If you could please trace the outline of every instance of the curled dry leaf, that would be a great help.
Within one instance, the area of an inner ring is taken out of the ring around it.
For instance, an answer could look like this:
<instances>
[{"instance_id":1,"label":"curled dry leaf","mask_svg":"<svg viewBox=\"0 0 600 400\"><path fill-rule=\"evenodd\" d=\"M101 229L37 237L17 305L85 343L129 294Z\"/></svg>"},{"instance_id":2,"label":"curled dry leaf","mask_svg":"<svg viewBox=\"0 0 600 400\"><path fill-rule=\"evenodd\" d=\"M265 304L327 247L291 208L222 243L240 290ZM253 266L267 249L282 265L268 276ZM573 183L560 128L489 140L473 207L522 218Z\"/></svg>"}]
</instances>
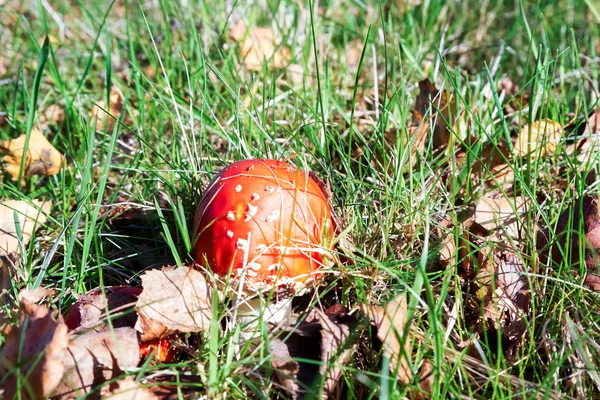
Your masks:
<instances>
[{"instance_id":1,"label":"curled dry leaf","mask_svg":"<svg viewBox=\"0 0 600 400\"><path fill-rule=\"evenodd\" d=\"M0 141L0 151L7 154L2 158L6 172L12 176L13 181L18 180L22 160L25 152L25 159L23 177L35 175L54 175L59 173L63 162L63 156L44 136L35 126L31 131L26 152L25 151L26 135L22 135L15 139L7 141Z\"/></svg>"},{"instance_id":2,"label":"curled dry leaf","mask_svg":"<svg viewBox=\"0 0 600 400\"><path fill-rule=\"evenodd\" d=\"M403 338L404 329L407 324L407 307L408 309L406 294L401 294L384 306L367 307L363 306L362 310L369 318L371 322L377 329L377 337L382 341L384 356L390 359L390 369L397 374L398 379L403 383L409 383L412 378L412 372L408 358L410 357L411 345L409 338Z\"/></svg>"},{"instance_id":3,"label":"curled dry leaf","mask_svg":"<svg viewBox=\"0 0 600 400\"><path fill-rule=\"evenodd\" d=\"M166 267L161 270L150 270L141 276L143 290L136 304L137 311L139 318L135 327L141 334L143 341L161 338L177 333L197 332L209 329L211 321L211 292L202 273L190 267Z\"/></svg>"},{"instance_id":4,"label":"curled dry leaf","mask_svg":"<svg viewBox=\"0 0 600 400\"><path fill-rule=\"evenodd\" d=\"M322 397L327 398L334 395L342 374L341 367L347 363L352 353L352 347L349 343L350 331L356 320L348 314L349 310L341 305L335 305L324 312L315 309L310 311L303 322L299 326L290 328L291 332L285 335L285 341L278 339L271 342L270 347L272 354L271 361L279 380L292 399L302 398L310 393L306 389L316 389L321 379L324 379ZM297 361L299 359L312 360L317 362Z\"/></svg>"},{"instance_id":5,"label":"curled dry leaf","mask_svg":"<svg viewBox=\"0 0 600 400\"><path fill-rule=\"evenodd\" d=\"M29 202L13 200L10 200L0 203L0 256L6 256L12 253L19 253L20 247L19 237L14 217L16 213L19 223L22 236L22 244L26 246L33 234L34 230L45 223L51 207L51 202L45 202L34 200Z\"/></svg>"},{"instance_id":6,"label":"curled dry leaf","mask_svg":"<svg viewBox=\"0 0 600 400\"><path fill-rule=\"evenodd\" d=\"M0 376L4 379L0 389L4 389L4 398L11 399L16 395L17 385L17 375L20 375L21 391L21 398L28 399L41 399L50 395L63 376L64 368L61 359L68 345L68 339L67 328L61 317L53 318L48 307L36 305L29 301L28 297L39 297L41 293L29 293L23 292L20 296L20 325L8 327L5 331L5 341L0 352Z\"/></svg>"},{"instance_id":7,"label":"curled dry leaf","mask_svg":"<svg viewBox=\"0 0 600 400\"><path fill-rule=\"evenodd\" d=\"M281 39L276 36L271 28L259 27L248 29L242 20L238 20L230 31L230 38L234 41L239 43L239 51L244 64L248 70L260 72L266 59L268 69L275 69L282 68L288 63L291 58L291 54L288 48L281 44Z\"/></svg>"},{"instance_id":8,"label":"curled dry leaf","mask_svg":"<svg viewBox=\"0 0 600 400\"><path fill-rule=\"evenodd\" d=\"M504 193L497 192L486 195L480 198L476 205L475 212L475 221L491 232L501 231L514 238L524 237L521 215L527 210L527 200L522 196L508 196Z\"/></svg>"},{"instance_id":9,"label":"curled dry leaf","mask_svg":"<svg viewBox=\"0 0 600 400\"><path fill-rule=\"evenodd\" d=\"M62 400L79 397L89 392L109 379L115 379L124 369L136 367L140 360L140 353L138 345L138 334L134 329L126 327L124 328L117 328L111 331L97 332L91 331L80 335L74 333L66 351L62 352L61 356L65 371L63 378L53 394Z\"/></svg>"},{"instance_id":10,"label":"curled dry leaf","mask_svg":"<svg viewBox=\"0 0 600 400\"><path fill-rule=\"evenodd\" d=\"M96 124L96 130L101 131L105 125L107 130L112 130L119 119L123 110L123 97L121 93L117 88L113 87L110 92L108 108L105 100L102 100L92 106L90 113L91 121Z\"/></svg>"},{"instance_id":11,"label":"curled dry leaf","mask_svg":"<svg viewBox=\"0 0 600 400\"><path fill-rule=\"evenodd\" d=\"M515 154L519 156L545 156L553 153L557 147L562 136L563 128L561 124L547 119L533 122L532 124L523 128L518 137L514 147Z\"/></svg>"}]
</instances>

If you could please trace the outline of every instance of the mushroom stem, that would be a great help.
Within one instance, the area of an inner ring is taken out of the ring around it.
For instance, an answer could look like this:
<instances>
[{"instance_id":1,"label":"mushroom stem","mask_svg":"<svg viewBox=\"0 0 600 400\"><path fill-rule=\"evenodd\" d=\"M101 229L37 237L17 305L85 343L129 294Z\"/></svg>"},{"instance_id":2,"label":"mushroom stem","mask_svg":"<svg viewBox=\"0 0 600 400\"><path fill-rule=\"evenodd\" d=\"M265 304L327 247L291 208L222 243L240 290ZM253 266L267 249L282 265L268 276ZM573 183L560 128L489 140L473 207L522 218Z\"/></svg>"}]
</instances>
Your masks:
<instances>
[{"instance_id":1,"label":"mushroom stem","mask_svg":"<svg viewBox=\"0 0 600 400\"><path fill-rule=\"evenodd\" d=\"M284 321L291 313L292 298L281 300L277 302L270 302L261 295L255 295L251 297L235 297L233 308L233 318L231 328L233 328L238 324L241 328L241 337L245 340L250 340L260 336L261 323L277 325Z\"/></svg>"}]
</instances>

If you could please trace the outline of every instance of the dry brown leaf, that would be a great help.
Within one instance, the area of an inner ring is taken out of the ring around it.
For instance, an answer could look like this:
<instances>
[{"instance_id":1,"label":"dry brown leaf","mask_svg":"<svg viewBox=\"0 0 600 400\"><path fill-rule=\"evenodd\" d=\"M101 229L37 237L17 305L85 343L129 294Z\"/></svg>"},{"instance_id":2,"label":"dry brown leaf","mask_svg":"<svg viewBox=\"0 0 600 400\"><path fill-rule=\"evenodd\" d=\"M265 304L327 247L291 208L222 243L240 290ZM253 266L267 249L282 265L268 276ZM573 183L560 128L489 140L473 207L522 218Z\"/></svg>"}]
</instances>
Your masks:
<instances>
[{"instance_id":1,"label":"dry brown leaf","mask_svg":"<svg viewBox=\"0 0 600 400\"><path fill-rule=\"evenodd\" d=\"M587 274L584 281L584 285L590 289L594 291L600 291L600 275L592 274Z\"/></svg>"},{"instance_id":2,"label":"dry brown leaf","mask_svg":"<svg viewBox=\"0 0 600 400\"><path fill-rule=\"evenodd\" d=\"M138 334L134 329L126 327L102 332L89 332L79 335L75 335L69 344L67 350L62 352L62 360L65 370L64 377L53 394L62 400L82 396L103 383L107 380L116 378L120 372L128 368L136 367L140 360Z\"/></svg>"},{"instance_id":3,"label":"dry brown leaf","mask_svg":"<svg viewBox=\"0 0 600 400\"><path fill-rule=\"evenodd\" d=\"M472 263L475 274L470 277L466 277L470 286L467 302L471 310L468 315L477 318L469 322L477 327L477 334L483 337L492 338L499 332L503 336L500 349L507 360L514 360L518 350L523 342L523 336L527 329L527 316L529 311L530 291L522 258L515 252L498 242L497 234L493 241L471 238L473 244L470 254L464 256L473 258Z\"/></svg>"},{"instance_id":4,"label":"dry brown leaf","mask_svg":"<svg viewBox=\"0 0 600 400\"><path fill-rule=\"evenodd\" d=\"M32 290L20 290L18 297L20 303L38 303L46 297L54 295L57 291L41 287L39 287Z\"/></svg>"},{"instance_id":5,"label":"dry brown leaf","mask_svg":"<svg viewBox=\"0 0 600 400\"><path fill-rule=\"evenodd\" d=\"M341 306L333 306L325 312L316 309L311 311L307 317L305 322L308 324L315 322L320 324L321 342L321 358L322 362L319 369L320 375L325 377L325 381L323 389L323 398L326 399L334 393L341 377L342 370L341 369L348 361L352 353L352 348L347 348L346 343L350 335L350 326L354 319L343 318L348 315L349 310Z\"/></svg>"},{"instance_id":6,"label":"dry brown leaf","mask_svg":"<svg viewBox=\"0 0 600 400\"><path fill-rule=\"evenodd\" d=\"M497 87L497 91L500 95L503 91L505 95L505 100L507 100L510 107L514 110L520 110L524 108L529 102L529 93L520 93L521 89L519 85L514 82L510 77L504 76L498 83Z\"/></svg>"},{"instance_id":7,"label":"dry brown leaf","mask_svg":"<svg viewBox=\"0 0 600 400\"><path fill-rule=\"evenodd\" d=\"M419 82L419 94L416 99L415 106L416 112L423 116L429 115L435 122L432 143L434 150L446 150L450 140L450 132L448 126L453 126L453 119L457 117L457 105L452 94L449 99L445 90L440 92L428 78Z\"/></svg>"},{"instance_id":8,"label":"dry brown leaf","mask_svg":"<svg viewBox=\"0 0 600 400\"><path fill-rule=\"evenodd\" d=\"M582 136L578 141L574 148L576 153L577 159L582 163L594 162L600 153L600 112L594 111L590 116L587 122Z\"/></svg>"},{"instance_id":9,"label":"dry brown leaf","mask_svg":"<svg viewBox=\"0 0 600 400\"><path fill-rule=\"evenodd\" d=\"M134 380L132 376L111 383L108 388L105 388L102 392L102 398L109 398L112 400L157 400L161 398L149 388L142 386L140 382Z\"/></svg>"},{"instance_id":10,"label":"dry brown leaf","mask_svg":"<svg viewBox=\"0 0 600 400\"><path fill-rule=\"evenodd\" d=\"M525 156L529 155L529 157L550 155L554 152L558 145L563 133L563 128L561 124L547 119L533 122L532 124L523 128L518 137L514 147L515 154L519 156Z\"/></svg>"},{"instance_id":11,"label":"dry brown leaf","mask_svg":"<svg viewBox=\"0 0 600 400\"><path fill-rule=\"evenodd\" d=\"M4 305L10 303L11 298L8 292L12 285L13 279L11 279L11 271L15 271L18 261L14 255L9 257L5 256L0 256L0 310L1 310ZM2 327L4 318L3 312L0 311L0 332L2 331Z\"/></svg>"},{"instance_id":12,"label":"dry brown leaf","mask_svg":"<svg viewBox=\"0 0 600 400\"><path fill-rule=\"evenodd\" d=\"M98 332L110 329L107 323L107 309L112 317L111 328L128 327L134 327L137 320L137 314L132 310L142 289L138 288L123 286L116 286L114 287L104 287L104 295L100 288L94 289L85 294L75 295L77 300L73 305L65 317L65 322L70 330L77 329L81 331L86 331L92 329Z\"/></svg>"},{"instance_id":13,"label":"dry brown leaf","mask_svg":"<svg viewBox=\"0 0 600 400\"><path fill-rule=\"evenodd\" d=\"M347 63L348 67L353 68L357 68L360 61L363 50L364 44L362 41L357 39L349 43L346 47L346 55Z\"/></svg>"},{"instance_id":14,"label":"dry brown leaf","mask_svg":"<svg viewBox=\"0 0 600 400\"><path fill-rule=\"evenodd\" d=\"M46 307L33 304L26 298L33 296L37 297L40 293L35 294L23 292L20 296L20 326L7 328L5 332L5 340L0 355L0 375L5 379L0 389L4 389L4 398L11 399L15 396L17 388L17 378L16 374L20 374L21 394L23 399L41 399L49 396L62 379L64 370L61 358L67 348L68 342L67 328L60 316L55 320L52 316L50 310Z\"/></svg>"},{"instance_id":15,"label":"dry brown leaf","mask_svg":"<svg viewBox=\"0 0 600 400\"><path fill-rule=\"evenodd\" d=\"M17 200L10 200L0 203L0 256L6 256L11 253L19 253L20 248L20 244L14 217L16 212L21 230L23 245L26 246L33 234L35 228L38 228L45 223L51 207L51 202L43 202L36 200L29 202Z\"/></svg>"},{"instance_id":16,"label":"dry brown leaf","mask_svg":"<svg viewBox=\"0 0 600 400\"><path fill-rule=\"evenodd\" d=\"M60 125L64 121L65 115L64 109L61 105L57 104L51 104L45 109L43 113L40 117L40 124L43 124L45 126L56 125Z\"/></svg>"},{"instance_id":17,"label":"dry brown leaf","mask_svg":"<svg viewBox=\"0 0 600 400\"><path fill-rule=\"evenodd\" d=\"M4 78L4 77L8 72L9 61L3 57L1 55L0 57L0 78Z\"/></svg>"},{"instance_id":18,"label":"dry brown leaf","mask_svg":"<svg viewBox=\"0 0 600 400\"><path fill-rule=\"evenodd\" d=\"M293 87L302 87L304 80L304 69L301 65L297 64L292 64L287 66L286 71L286 75Z\"/></svg>"},{"instance_id":19,"label":"dry brown leaf","mask_svg":"<svg viewBox=\"0 0 600 400\"><path fill-rule=\"evenodd\" d=\"M429 128L430 118L424 119L418 114L414 119L413 125L407 128L407 134L405 135L401 133L401 141L403 148L408 149L409 151L412 162L412 166L416 165L418 161L422 159L424 154ZM392 129L384 134L387 143L391 146L396 146L397 142L396 135L399 133L397 129Z\"/></svg>"},{"instance_id":20,"label":"dry brown leaf","mask_svg":"<svg viewBox=\"0 0 600 400\"><path fill-rule=\"evenodd\" d=\"M295 400L301 392L300 386L298 382L298 375L300 371L300 363L293 358L291 354L294 354L293 345L295 337L291 336L284 342L278 338L270 342L271 359L271 363L276 373L278 379L283 386L283 388L291 398Z\"/></svg>"},{"instance_id":21,"label":"dry brown leaf","mask_svg":"<svg viewBox=\"0 0 600 400\"><path fill-rule=\"evenodd\" d=\"M291 58L291 54L288 48L281 44L281 39L274 34L272 28L258 27L248 29L241 19L230 29L230 38L234 41L239 43L240 54L244 64L248 70L258 72L262 70L263 64L266 60L269 69L277 69L285 67Z\"/></svg>"},{"instance_id":22,"label":"dry brown leaf","mask_svg":"<svg viewBox=\"0 0 600 400\"><path fill-rule=\"evenodd\" d=\"M202 273L190 267L166 267L161 270L150 270L141 276L143 290L136 304L137 311L139 318L135 327L140 332L144 341L168 336L176 333L197 332L209 329L211 321L211 292Z\"/></svg>"},{"instance_id":23,"label":"dry brown leaf","mask_svg":"<svg viewBox=\"0 0 600 400\"><path fill-rule=\"evenodd\" d=\"M514 238L522 237L522 214L527 210L527 200L522 196L508 196L503 193L491 193L480 198L476 205L475 212L475 221L487 229L492 232L500 230Z\"/></svg>"},{"instance_id":24,"label":"dry brown leaf","mask_svg":"<svg viewBox=\"0 0 600 400\"><path fill-rule=\"evenodd\" d=\"M487 283L486 291L489 295L483 298L485 310L482 317L484 326L502 331L504 356L510 360L514 358L523 341L523 336L527 328L526 316L529 310L530 293L522 259L516 254L507 250L494 250L489 261L491 269L494 274L494 286L491 286L491 282Z\"/></svg>"},{"instance_id":25,"label":"dry brown leaf","mask_svg":"<svg viewBox=\"0 0 600 400\"><path fill-rule=\"evenodd\" d=\"M102 100L92 106L90 113L91 120L96 126L96 130L101 131L105 126L108 131L112 130L119 119L123 110L123 97L117 88L113 87L111 90L109 98L109 104L107 108L106 101Z\"/></svg>"},{"instance_id":26,"label":"dry brown leaf","mask_svg":"<svg viewBox=\"0 0 600 400\"><path fill-rule=\"evenodd\" d=\"M272 341L270 347L272 355L271 361L279 380L288 394L293 399L302 398L308 394L304 388L315 388L321 377L325 378L322 394L322 398L335 398L336 389L341 377L341 369L348 361L352 353L352 346L348 346L348 342L351 328L356 322L355 318L349 315L349 310L341 305L334 305L324 312L315 309L310 311L303 322L298 326L290 327L290 333L285 335L285 342L279 339ZM298 361L296 359L312 360L315 362Z\"/></svg>"},{"instance_id":27,"label":"dry brown leaf","mask_svg":"<svg viewBox=\"0 0 600 400\"><path fill-rule=\"evenodd\" d=\"M404 347L403 349L401 339L406 325L407 309L407 299L405 293L395 298L383 307L362 307L363 311L368 315L372 323L377 329L377 335L383 344L384 356L390 359L390 369L397 374L399 380L403 383L408 384L412 378L412 371L408 360L411 350L411 344L409 338L405 338Z\"/></svg>"},{"instance_id":28,"label":"dry brown leaf","mask_svg":"<svg viewBox=\"0 0 600 400\"><path fill-rule=\"evenodd\" d=\"M512 159L510 150L501 144L488 143L483 145L481 152L472 163L472 179L476 182L483 181L488 188L492 186L496 187L500 186L505 188L505 190L510 190L510 185L514 180L514 167L508 162ZM457 165L462 166L469 161L467 151L463 150L456 155Z\"/></svg>"},{"instance_id":29,"label":"dry brown leaf","mask_svg":"<svg viewBox=\"0 0 600 400\"><path fill-rule=\"evenodd\" d=\"M63 156L44 136L38 129L34 127L31 132L27 149L23 173L23 177L35 175L54 175L59 173L63 162ZM22 135L17 138L7 141L0 141L0 152L7 153L3 158L5 169L12 177L14 182L18 179L22 160L24 153L26 139L26 135Z\"/></svg>"},{"instance_id":30,"label":"dry brown leaf","mask_svg":"<svg viewBox=\"0 0 600 400\"><path fill-rule=\"evenodd\" d=\"M417 400L421 400L430 398L430 397L435 376L434 375L434 369L432 364L429 360L425 359L422 364L420 368L419 375L419 381L420 391L413 391L414 395L411 397Z\"/></svg>"},{"instance_id":31,"label":"dry brown leaf","mask_svg":"<svg viewBox=\"0 0 600 400\"><path fill-rule=\"evenodd\" d=\"M587 271L598 273L600 266L600 210L598 206L599 199L594 196L586 195L581 199L576 199L571 206L560 214L556 225L544 228L538 233L536 246L542 263L561 263L567 253L571 258L565 262L575 268L583 262ZM588 275L586 280L590 283L590 287L595 287L593 275ZM584 259L580 258L580 248L584 248ZM583 236L581 233L580 226L582 226Z\"/></svg>"}]
</instances>

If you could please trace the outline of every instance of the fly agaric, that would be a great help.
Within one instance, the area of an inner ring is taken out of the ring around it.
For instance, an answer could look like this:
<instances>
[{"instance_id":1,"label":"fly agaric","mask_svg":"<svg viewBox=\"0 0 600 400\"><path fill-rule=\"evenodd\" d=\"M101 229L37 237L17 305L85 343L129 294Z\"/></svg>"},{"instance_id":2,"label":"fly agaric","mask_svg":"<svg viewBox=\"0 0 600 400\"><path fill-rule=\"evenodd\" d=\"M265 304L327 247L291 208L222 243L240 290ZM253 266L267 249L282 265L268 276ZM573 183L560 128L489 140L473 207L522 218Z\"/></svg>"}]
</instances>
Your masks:
<instances>
[{"instance_id":1,"label":"fly agaric","mask_svg":"<svg viewBox=\"0 0 600 400\"><path fill-rule=\"evenodd\" d=\"M194 259L203 267L211 270L225 282L233 295L234 318L246 325L244 332L256 328L259 316L271 323L279 323L288 316L291 310L291 297L300 292L319 277L319 270L330 260L334 230L333 216L328 200L319 183L308 174L285 162L267 159L250 159L233 163L217 174L202 197L194 223Z\"/></svg>"}]
</instances>

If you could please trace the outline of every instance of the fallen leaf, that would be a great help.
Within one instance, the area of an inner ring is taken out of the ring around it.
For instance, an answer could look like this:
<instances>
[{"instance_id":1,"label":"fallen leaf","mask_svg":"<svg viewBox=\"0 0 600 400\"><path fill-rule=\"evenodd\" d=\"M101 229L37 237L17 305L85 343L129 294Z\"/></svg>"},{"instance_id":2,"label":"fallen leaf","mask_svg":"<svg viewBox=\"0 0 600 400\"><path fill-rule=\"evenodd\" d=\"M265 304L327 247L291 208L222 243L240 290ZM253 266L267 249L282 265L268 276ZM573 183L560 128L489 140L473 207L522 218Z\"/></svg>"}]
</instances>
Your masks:
<instances>
[{"instance_id":1,"label":"fallen leaf","mask_svg":"<svg viewBox=\"0 0 600 400\"><path fill-rule=\"evenodd\" d=\"M487 187L500 187L505 189L505 191L510 191L510 186L514 180L514 167L510 164L511 156L510 149L501 144L491 143L482 144L482 148L477 156L471 154L471 150L465 149L458 152L456 156L456 162L459 167L459 170L467 164L472 164L471 171L473 172L469 178L476 184L483 181Z\"/></svg>"},{"instance_id":2,"label":"fallen leaf","mask_svg":"<svg viewBox=\"0 0 600 400\"><path fill-rule=\"evenodd\" d=\"M300 362L295 360L292 355L295 353L294 348L291 348L297 340L292 333L285 342L280 339L276 339L270 342L271 363L276 373L278 379L281 383L284 389L292 399L297 399L299 394L302 394L299 382ZM307 358L309 353L305 347L305 353L303 358Z\"/></svg>"},{"instance_id":3,"label":"fallen leaf","mask_svg":"<svg viewBox=\"0 0 600 400\"><path fill-rule=\"evenodd\" d=\"M504 98L508 103L509 106L514 110L520 110L524 108L529 102L529 93L525 92L522 92L520 86L514 82L511 78L506 75L498 82L497 91L501 96L504 91Z\"/></svg>"},{"instance_id":4,"label":"fallen leaf","mask_svg":"<svg viewBox=\"0 0 600 400\"><path fill-rule=\"evenodd\" d=\"M553 153L557 147L562 136L563 128L561 124L547 119L533 122L531 125L523 127L518 137L514 147L515 154L521 156L545 156Z\"/></svg>"},{"instance_id":5,"label":"fallen leaf","mask_svg":"<svg viewBox=\"0 0 600 400\"><path fill-rule=\"evenodd\" d=\"M556 223L539 231L536 244L541 263L549 264L553 261L575 267L583 262L587 271L598 273L600 266L600 211L598 205L598 197L586 195L582 198L574 200L572 205L560 214ZM583 259L579 256L583 247ZM587 278L591 284L595 278ZM570 259L564 259L568 255Z\"/></svg>"},{"instance_id":6,"label":"fallen leaf","mask_svg":"<svg viewBox=\"0 0 600 400\"><path fill-rule=\"evenodd\" d=\"M526 212L527 206L526 199L522 196L508 196L504 193L495 192L482 197L478 201L475 208L475 221L491 232L499 230L514 238L518 238L523 237L522 227L522 215Z\"/></svg>"},{"instance_id":7,"label":"fallen leaf","mask_svg":"<svg viewBox=\"0 0 600 400\"><path fill-rule=\"evenodd\" d=\"M407 314L407 299L405 293L398 296L384 306L362 307L362 311L370 318L371 322L377 329L377 337L381 340L383 347L383 353L385 357L390 359L390 370L397 374L398 379L403 383L408 384L412 378L412 371L407 357L410 357L411 345L409 338L404 338L404 347L402 347L402 337L407 322L406 318Z\"/></svg>"},{"instance_id":8,"label":"fallen leaf","mask_svg":"<svg viewBox=\"0 0 600 400\"><path fill-rule=\"evenodd\" d=\"M276 37L271 28L261 27L257 27L248 29L242 20L238 20L236 24L230 29L230 38L234 41L239 43L239 51L244 64L248 70L258 72L262 70L263 64L266 60L269 69L277 69L285 67L291 58L291 54L288 48L282 45L280 38Z\"/></svg>"},{"instance_id":9,"label":"fallen leaf","mask_svg":"<svg viewBox=\"0 0 600 400\"><path fill-rule=\"evenodd\" d=\"M51 207L51 202L45 202L34 200L29 202L18 200L8 200L0 203L0 256L6 256L12 253L20 253L20 242L17 228L15 224L15 213L19 222L22 237L22 243L25 247L29 242L35 229L41 226L45 223Z\"/></svg>"},{"instance_id":10,"label":"fallen leaf","mask_svg":"<svg viewBox=\"0 0 600 400\"><path fill-rule=\"evenodd\" d=\"M585 279L584 281L584 285L594 291L600 291L600 276L595 274L588 274Z\"/></svg>"},{"instance_id":11,"label":"fallen leaf","mask_svg":"<svg viewBox=\"0 0 600 400\"><path fill-rule=\"evenodd\" d=\"M450 141L450 132L448 127L453 125L453 118L457 117L457 105L453 95L448 96L447 91L439 91L428 78L419 82L419 93L416 99L415 106L415 110L422 116L429 116L431 120L435 121L432 143L434 150L442 150L446 149Z\"/></svg>"},{"instance_id":12,"label":"fallen leaf","mask_svg":"<svg viewBox=\"0 0 600 400\"><path fill-rule=\"evenodd\" d=\"M57 291L42 287L38 287L32 290L21 290L18 296L20 303L38 303L46 297L54 295Z\"/></svg>"},{"instance_id":13,"label":"fallen leaf","mask_svg":"<svg viewBox=\"0 0 600 400\"><path fill-rule=\"evenodd\" d=\"M92 329L96 331L102 331L114 328L125 327L133 327L137 320L137 315L133 310L139 295L143 290L140 288L121 286L105 287L103 292L100 288L96 288L85 294L75 295L76 301L68 312L65 317L65 322L70 330L75 330L86 331ZM107 309L111 316L111 326L108 325Z\"/></svg>"},{"instance_id":14,"label":"fallen leaf","mask_svg":"<svg viewBox=\"0 0 600 400\"><path fill-rule=\"evenodd\" d=\"M21 398L30 399L41 399L49 396L62 379L64 370L61 358L68 345L68 339L67 328L61 317L53 318L48 307L36 305L29 301L28 297L37 297L42 292L34 293L22 292L20 296L20 318L19 326L10 326L5 331L5 341L0 352L0 375L5 379L0 389L4 389L4 398L11 399L17 394L17 373L21 386L20 392Z\"/></svg>"},{"instance_id":15,"label":"fallen leaf","mask_svg":"<svg viewBox=\"0 0 600 400\"><path fill-rule=\"evenodd\" d=\"M9 60L5 59L5 58L0 56L0 78L4 78L7 74L8 72Z\"/></svg>"},{"instance_id":16,"label":"fallen leaf","mask_svg":"<svg viewBox=\"0 0 600 400\"><path fill-rule=\"evenodd\" d=\"M84 395L110 379L115 379L114 372L136 367L140 360L140 353L137 333L133 328L126 327L100 332L91 331L83 334L72 334L72 339L66 350L62 352L62 360L65 370L64 376L53 395L61 399L73 398Z\"/></svg>"},{"instance_id":17,"label":"fallen leaf","mask_svg":"<svg viewBox=\"0 0 600 400\"><path fill-rule=\"evenodd\" d=\"M54 175L59 173L63 162L63 156L44 136L35 126L31 131L27 149L23 173L23 177L35 175ZM26 142L26 135L22 135L17 138L7 141L0 141L0 152L7 153L3 158L5 170L12 176L13 181L18 180L20 170Z\"/></svg>"},{"instance_id":18,"label":"fallen leaf","mask_svg":"<svg viewBox=\"0 0 600 400\"><path fill-rule=\"evenodd\" d=\"M600 152L600 112L594 111L590 116L587 122L582 136L578 141L575 147L575 151L578 161L584 164L595 162Z\"/></svg>"},{"instance_id":19,"label":"fallen leaf","mask_svg":"<svg viewBox=\"0 0 600 400\"><path fill-rule=\"evenodd\" d=\"M102 398L109 398L112 400L157 400L161 398L149 388L142 386L140 382L136 381L130 376L111 383L108 388L105 388L102 392Z\"/></svg>"},{"instance_id":20,"label":"fallen leaf","mask_svg":"<svg viewBox=\"0 0 600 400\"><path fill-rule=\"evenodd\" d=\"M413 391L413 395L412 398L416 400L429 399L432 392L432 388L435 376L434 371L433 364L429 360L425 359L422 364L419 371L419 387L420 391Z\"/></svg>"},{"instance_id":21,"label":"fallen leaf","mask_svg":"<svg viewBox=\"0 0 600 400\"><path fill-rule=\"evenodd\" d=\"M112 130L119 119L123 110L123 97L121 93L117 88L113 87L110 92L108 108L105 100L102 100L92 106L90 113L91 120L96 126L96 130L102 131L105 125L108 131Z\"/></svg>"},{"instance_id":22,"label":"fallen leaf","mask_svg":"<svg viewBox=\"0 0 600 400\"><path fill-rule=\"evenodd\" d=\"M346 59L348 67L353 69L357 68L361 58L363 50L364 44L362 41L357 39L349 43L346 47Z\"/></svg>"},{"instance_id":23,"label":"fallen leaf","mask_svg":"<svg viewBox=\"0 0 600 400\"><path fill-rule=\"evenodd\" d=\"M150 270L141 276L143 290L136 304L137 311L139 318L135 327L141 334L143 341L161 338L177 333L206 331L211 325L211 292L202 273L190 267L166 267L161 270Z\"/></svg>"},{"instance_id":24,"label":"fallen leaf","mask_svg":"<svg viewBox=\"0 0 600 400\"><path fill-rule=\"evenodd\" d=\"M319 372L325 379L323 390L323 398L325 399L333 395L341 377L342 370L342 366L346 365L352 353L352 348L347 348L346 343L350 335L350 325L354 322L353 318L345 318L348 314L349 310L340 306L336 309L330 308L325 313L316 309L311 311L306 318L305 323L318 323L321 327L320 331L321 335L321 362ZM340 315L341 319L335 318Z\"/></svg>"},{"instance_id":25,"label":"fallen leaf","mask_svg":"<svg viewBox=\"0 0 600 400\"><path fill-rule=\"evenodd\" d=\"M529 312L530 292L523 261L519 255L505 246L489 241L477 241L476 246L479 250L471 254L478 259L475 264L475 276L469 283L471 287L468 301L472 314L476 315L478 319L472 323L477 327L477 334L493 341L492 346L496 346L495 332L501 332L502 340L498 351L502 351L506 360L514 360L523 342L523 337L527 329L527 317Z\"/></svg>"},{"instance_id":26,"label":"fallen leaf","mask_svg":"<svg viewBox=\"0 0 600 400\"><path fill-rule=\"evenodd\" d=\"M403 149L407 149L407 156L411 162L406 164L410 167L414 167L418 162L424 158L425 149L430 125L429 126L430 119L423 119L419 114L414 120L412 125L407 128L405 133L397 129L392 129L384 133L384 137L387 143L393 148L398 145L398 135L400 138L400 142Z\"/></svg>"},{"instance_id":27,"label":"fallen leaf","mask_svg":"<svg viewBox=\"0 0 600 400\"><path fill-rule=\"evenodd\" d=\"M335 398L334 394L341 377L341 367L347 363L352 353L352 347L349 343L350 330L356 321L349 313L348 309L340 305L334 305L324 312L315 309L310 311L303 322L298 325L289 328L290 332L285 334L285 340L277 339L270 342L271 362L279 380L288 394L292 399L303 398L309 395L314 395L309 390L318 388L316 386L324 377L322 398ZM308 362L302 360L313 360Z\"/></svg>"},{"instance_id":28,"label":"fallen leaf","mask_svg":"<svg viewBox=\"0 0 600 400\"><path fill-rule=\"evenodd\" d=\"M60 125L64 121L65 115L64 109L61 105L57 104L51 104L45 109L43 113L40 117L40 124L45 126L56 125Z\"/></svg>"},{"instance_id":29,"label":"fallen leaf","mask_svg":"<svg viewBox=\"0 0 600 400\"><path fill-rule=\"evenodd\" d=\"M301 65L297 64L289 64L286 69L286 75L293 87L302 87L304 80L304 69Z\"/></svg>"}]
</instances>

